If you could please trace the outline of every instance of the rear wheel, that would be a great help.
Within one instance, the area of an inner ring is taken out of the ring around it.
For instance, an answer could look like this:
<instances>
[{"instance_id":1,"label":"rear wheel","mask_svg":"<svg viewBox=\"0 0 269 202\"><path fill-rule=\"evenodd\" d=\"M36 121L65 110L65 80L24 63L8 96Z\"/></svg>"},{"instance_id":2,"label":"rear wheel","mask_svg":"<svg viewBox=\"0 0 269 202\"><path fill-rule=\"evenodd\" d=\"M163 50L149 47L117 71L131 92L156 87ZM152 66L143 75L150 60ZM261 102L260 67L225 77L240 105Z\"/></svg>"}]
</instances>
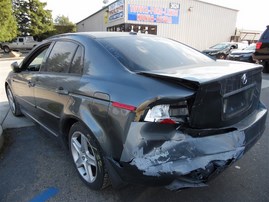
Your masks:
<instances>
[{"instance_id":1,"label":"rear wheel","mask_svg":"<svg viewBox=\"0 0 269 202\"><path fill-rule=\"evenodd\" d=\"M85 127L82 123L78 122L73 125L70 130L69 135L69 144L70 150L74 163L76 170L77 170L82 181L92 189L97 190L103 189L109 185L109 179L104 163L102 153L97 141L87 127Z\"/></svg>"},{"instance_id":2,"label":"rear wheel","mask_svg":"<svg viewBox=\"0 0 269 202\"><path fill-rule=\"evenodd\" d=\"M264 74L265 73L269 73L269 62L267 61L263 63L264 68L263 69Z\"/></svg>"},{"instance_id":3,"label":"rear wheel","mask_svg":"<svg viewBox=\"0 0 269 202\"><path fill-rule=\"evenodd\" d=\"M11 112L12 112L14 116L20 116L22 115L19 104L17 102L15 99L13 94L9 86L7 86L6 89L6 93L8 100Z\"/></svg>"},{"instance_id":4,"label":"rear wheel","mask_svg":"<svg viewBox=\"0 0 269 202\"><path fill-rule=\"evenodd\" d=\"M8 46L4 46L3 49L5 53L9 53L10 52L10 48Z\"/></svg>"}]
</instances>

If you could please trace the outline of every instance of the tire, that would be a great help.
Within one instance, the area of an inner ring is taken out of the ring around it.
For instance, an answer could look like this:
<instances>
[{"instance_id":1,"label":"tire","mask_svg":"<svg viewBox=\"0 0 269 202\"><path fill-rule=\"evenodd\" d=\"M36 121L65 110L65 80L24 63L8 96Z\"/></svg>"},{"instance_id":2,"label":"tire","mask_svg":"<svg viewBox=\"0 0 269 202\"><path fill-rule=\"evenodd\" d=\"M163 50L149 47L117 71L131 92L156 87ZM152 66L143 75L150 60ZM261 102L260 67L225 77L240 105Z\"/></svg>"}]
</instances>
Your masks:
<instances>
[{"instance_id":1,"label":"tire","mask_svg":"<svg viewBox=\"0 0 269 202\"><path fill-rule=\"evenodd\" d=\"M264 68L263 69L264 74L265 73L269 73L269 61L268 63L267 61L263 63Z\"/></svg>"},{"instance_id":2,"label":"tire","mask_svg":"<svg viewBox=\"0 0 269 202\"><path fill-rule=\"evenodd\" d=\"M226 59L226 55L224 54L219 54L218 57L218 59L224 59L222 60Z\"/></svg>"},{"instance_id":3,"label":"tire","mask_svg":"<svg viewBox=\"0 0 269 202\"><path fill-rule=\"evenodd\" d=\"M94 190L100 190L105 188L110 185L108 174L106 170L101 149L97 141L88 128L78 121L77 123L73 124L69 132L69 147L72 158L76 169L80 177L85 184L90 188Z\"/></svg>"},{"instance_id":4,"label":"tire","mask_svg":"<svg viewBox=\"0 0 269 202\"><path fill-rule=\"evenodd\" d=\"M6 93L8 100L10 108L11 111L13 115L17 117L22 115L19 104L17 102L15 99L15 98L10 87L8 85L6 88Z\"/></svg>"},{"instance_id":5,"label":"tire","mask_svg":"<svg viewBox=\"0 0 269 202\"><path fill-rule=\"evenodd\" d=\"M8 46L4 46L3 49L5 53L9 53L11 51L9 47Z\"/></svg>"}]
</instances>

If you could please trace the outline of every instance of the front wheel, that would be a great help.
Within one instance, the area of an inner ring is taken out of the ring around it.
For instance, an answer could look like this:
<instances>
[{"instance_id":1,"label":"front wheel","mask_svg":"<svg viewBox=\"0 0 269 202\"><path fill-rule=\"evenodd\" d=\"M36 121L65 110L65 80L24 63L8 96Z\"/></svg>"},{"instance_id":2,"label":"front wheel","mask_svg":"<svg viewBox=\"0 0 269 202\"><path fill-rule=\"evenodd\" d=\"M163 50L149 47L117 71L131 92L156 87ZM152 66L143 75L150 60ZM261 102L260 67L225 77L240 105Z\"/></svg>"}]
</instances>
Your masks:
<instances>
[{"instance_id":1,"label":"front wheel","mask_svg":"<svg viewBox=\"0 0 269 202\"><path fill-rule=\"evenodd\" d=\"M226 55L224 54L219 54L218 58L221 59L226 59Z\"/></svg>"},{"instance_id":2,"label":"front wheel","mask_svg":"<svg viewBox=\"0 0 269 202\"><path fill-rule=\"evenodd\" d=\"M7 86L6 89L6 93L8 100L10 108L11 111L14 116L20 116L22 115L19 104L17 102L15 99L13 94L9 86Z\"/></svg>"},{"instance_id":3,"label":"front wheel","mask_svg":"<svg viewBox=\"0 0 269 202\"><path fill-rule=\"evenodd\" d=\"M82 123L78 122L71 127L69 134L69 146L76 170L78 171L80 177L85 184L94 190L99 190L104 188L109 185L109 178L107 173L105 167L101 150L97 142L97 141L89 130L89 129L85 127Z\"/></svg>"}]
</instances>

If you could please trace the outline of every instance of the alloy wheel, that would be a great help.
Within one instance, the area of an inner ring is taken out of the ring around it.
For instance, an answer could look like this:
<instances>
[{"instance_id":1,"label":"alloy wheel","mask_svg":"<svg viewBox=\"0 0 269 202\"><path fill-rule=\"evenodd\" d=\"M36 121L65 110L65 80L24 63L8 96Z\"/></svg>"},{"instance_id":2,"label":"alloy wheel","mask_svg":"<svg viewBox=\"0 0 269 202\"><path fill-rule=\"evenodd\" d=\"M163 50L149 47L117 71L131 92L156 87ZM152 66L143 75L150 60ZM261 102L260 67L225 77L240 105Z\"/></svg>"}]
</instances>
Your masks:
<instances>
[{"instance_id":1,"label":"alloy wheel","mask_svg":"<svg viewBox=\"0 0 269 202\"><path fill-rule=\"evenodd\" d=\"M7 96L9 103L10 108L13 114L15 114L16 108L16 107L13 95L10 89L11 88L7 88Z\"/></svg>"},{"instance_id":2,"label":"alloy wheel","mask_svg":"<svg viewBox=\"0 0 269 202\"><path fill-rule=\"evenodd\" d=\"M71 139L71 153L76 166L80 174L84 179L86 181L90 183L94 182L96 180L97 174L97 164L95 152L96 148L93 147L90 143L88 139L85 135L78 131L77 131L72 134Z\"/></svg>"}]
</instances>

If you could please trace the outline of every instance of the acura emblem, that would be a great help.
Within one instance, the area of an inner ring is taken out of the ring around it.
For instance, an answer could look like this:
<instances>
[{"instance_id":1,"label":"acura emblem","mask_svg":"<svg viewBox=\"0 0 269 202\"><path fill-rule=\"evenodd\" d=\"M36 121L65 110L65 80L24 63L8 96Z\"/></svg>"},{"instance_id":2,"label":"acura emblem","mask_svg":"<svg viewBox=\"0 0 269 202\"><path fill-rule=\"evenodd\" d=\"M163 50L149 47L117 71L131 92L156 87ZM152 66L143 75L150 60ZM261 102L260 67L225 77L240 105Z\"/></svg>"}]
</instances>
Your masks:
<instances>
[{"instance_id":1,"label":"acura emblem","mask_svg":"<svg viewBox=\"0 0 269 202\"><path fill-rule=\"evenodd\" d=\"M243 74L241 78L242 85L243 83L244 85L247 84L248 81L247 78L246 74Z\"/></svg>"}]
</instances>

